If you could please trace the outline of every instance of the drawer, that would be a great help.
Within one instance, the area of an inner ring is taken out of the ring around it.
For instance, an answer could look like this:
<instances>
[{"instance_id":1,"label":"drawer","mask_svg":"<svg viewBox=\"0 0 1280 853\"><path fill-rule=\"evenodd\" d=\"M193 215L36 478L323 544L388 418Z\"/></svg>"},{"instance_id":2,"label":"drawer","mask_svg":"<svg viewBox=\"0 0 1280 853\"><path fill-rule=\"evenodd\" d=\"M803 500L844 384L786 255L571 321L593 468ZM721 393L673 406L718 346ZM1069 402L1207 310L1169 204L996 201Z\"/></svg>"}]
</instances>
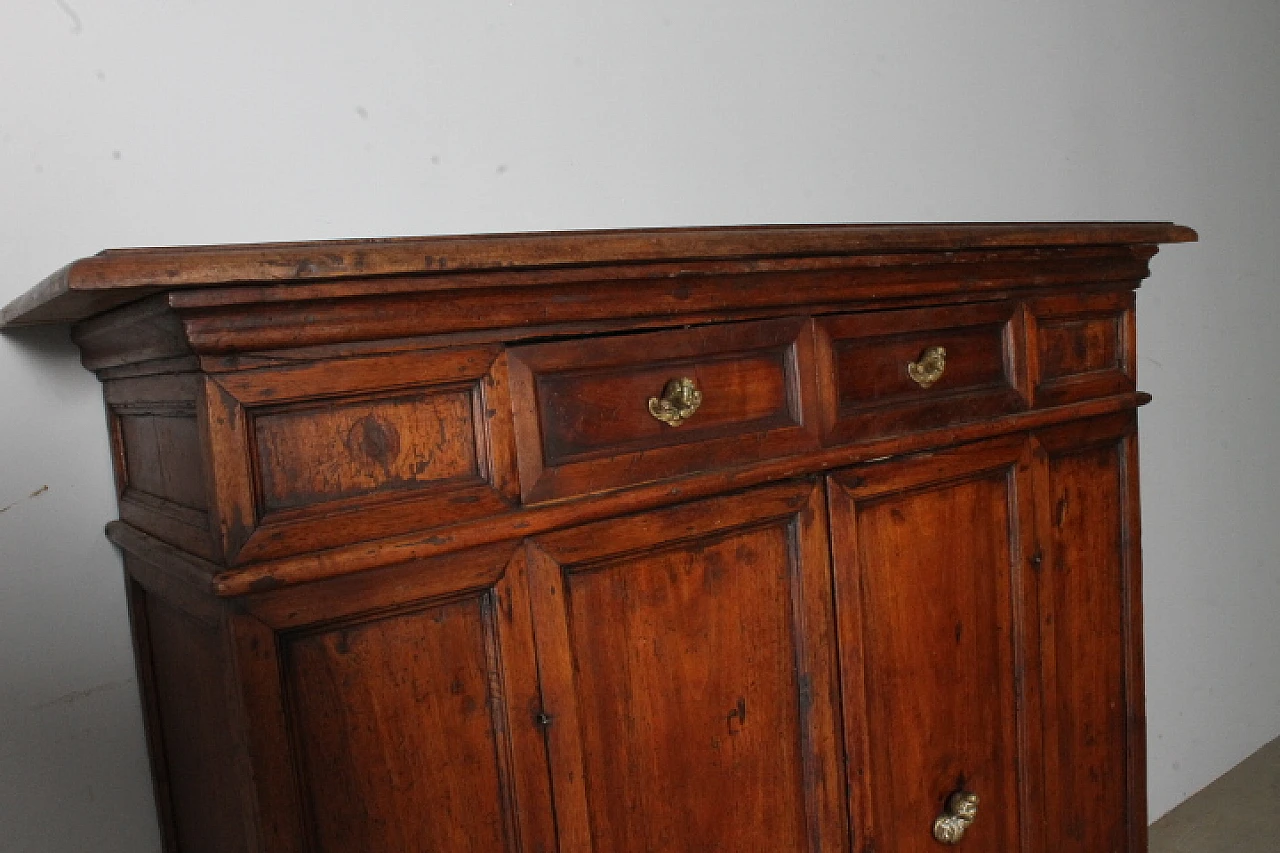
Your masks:
<instances>
[{"instance_id":1,"label":"drawer","mask_svg":"<svg viewBox=\"0 0 1280 853\"><path fill-rule=\"evenodd\" d=\"M1029 359L1035 406L1059 405L1112 394L1131 393L1136 390L1134 371L1134 292L1046 297L1028 300L1030 353Z\"/></svg>"},{"instance_id":2,"label":"drawer","mask_svg":"<svg viewBox=\"0 0 1280 853\"><path fill-rule=\"evenodd\" d=\"M434 527L507 511L519 500L502 348L492 346L345 359L245 371L207 377L204 392L216 490L225 509L219 523L228 559L240 563Z\"/></svg>"},{"instance_id":3,"label":"drawer","mask_svg":"<svg viewBox=\"0 0 1280 853\"><path fill-rule=\"evenodd\" d=\"M510 372L522 496L529 502L557 499L809 450L818 446L815 385L808 321L800 317L522 346L510 349ZM678 399L682 380L686 386L685 400Z\"/></svg>"},{"instance_id":4,"label":"drawer","mask_svg":"<svg viewBox=\"0 0 1280 853\"><path fill-rule=\"evenodd\" d=\"M1021 316L1015 303L1003 303L827 316L816 320L816 354L823 407L823 439L825 444L839 444L974 421L1026 409L1027 403Z\"/></svg>"}]
</instances>

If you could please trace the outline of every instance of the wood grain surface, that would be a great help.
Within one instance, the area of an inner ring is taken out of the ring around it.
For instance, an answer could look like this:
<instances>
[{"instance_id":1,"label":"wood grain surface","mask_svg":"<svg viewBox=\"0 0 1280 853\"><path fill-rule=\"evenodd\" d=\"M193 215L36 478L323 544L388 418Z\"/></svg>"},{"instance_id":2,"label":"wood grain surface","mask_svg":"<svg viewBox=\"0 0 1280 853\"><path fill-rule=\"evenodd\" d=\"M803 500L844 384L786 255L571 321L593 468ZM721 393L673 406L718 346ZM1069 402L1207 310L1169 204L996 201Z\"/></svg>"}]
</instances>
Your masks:
<instances>
[{"instance_id":1,"label":"wood grain surface","mask_svg":"<svg viewBox=\"0 0 1280 853\"><path fill-rule=\"evenodd\" d=\"M165 853L462 853L774 853L935 853L934 823L958 791L981 798L960 849L1006 853L1143 853L1146 845L1141 580L1135 409L1150 399L1136 390L1135 292L1159 243L1192 240L1195 232L1165 222L983 225L797 226L560 233L116 251L74 263L4 310L6 324L80 319L73 336L103 382L121 515L107 533L125 553L129 610ZM702 402L678 427L655 418L648 402L680 377L696 383ZM926 388L908 368L930 347L946 348L946 370Z\"/></svg>"},{"instance_id":2,"label":"wood grain surface","mask_svg":"<svg viewBox=\"0 0 1280 853\"><path fill-rule=\"evenodd\" d=\"M112 250L74 263L58 271L0 311L0 326L75 321L157 292L226 282L303 281L329 278L448 271L495 270L647 261L823 255L972 248L1170 243L1197 239L1194 230L1168 223L1104 223L775 226L536 233L150 249Z\"/></svg>"}]
</instances>

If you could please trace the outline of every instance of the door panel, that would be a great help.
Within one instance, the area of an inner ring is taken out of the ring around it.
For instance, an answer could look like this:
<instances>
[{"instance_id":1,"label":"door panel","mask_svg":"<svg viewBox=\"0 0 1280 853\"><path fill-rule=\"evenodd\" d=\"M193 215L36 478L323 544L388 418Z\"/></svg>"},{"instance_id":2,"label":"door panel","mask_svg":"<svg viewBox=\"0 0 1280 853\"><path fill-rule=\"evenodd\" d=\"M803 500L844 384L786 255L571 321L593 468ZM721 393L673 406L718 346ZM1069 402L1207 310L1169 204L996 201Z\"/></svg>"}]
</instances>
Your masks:
<instances>
[{"instance_id":1,"label":"door panel","mask_svg":"<svg viewBox=\"0 0 1280 853\"><path fill-rule=\"evenodd\" d=\"M289 690L297 698L296 733L306 769L318 850L326 851L375 850L486 851L508 849L504 841L502 785L496 760L499 748L488 710L492 614L478 596L414 613L300 637L289 644Z\"/></svg>"},{"instance_id":2,"label":"door panel","mask_svg":"<svg viewBox=\"0 0 1280 853\"><path fill-rule=\"evenodd\" d=\"M453 853L511 851L550 853L556 849L543 735L535 720L538 704L529 606L522 561L509 561L518 546L509 544L248 598L248 610L275 633L285 733L297 779L308 850L318 853Z\"/></svg>"},{"instance_id":3,"label":"door panel","mask_svg":"<svg viewBox=\"0 0 1280 853\"><path fill-rule=\"evenodd\" d=\"M1144 740L1141 705L1140 592L1138 585L1137 521L1135 455L1132 414L1046 431L1039 436L1046 494L1050 497L1042 514L1048 544L1041 588L1045 695L1047 828L1062 853L1111 853L1146 850Z\"/></svg>"},{"instance_id":4,"label":"door panel","mask_svg":"<svg viewBox=\"0 0 1280 853\"><path fill-rule=\"evenodd\" d=\"M1016 674L1029 664L1026 634L1035 618L1021 603L1030 570L1029 460L1025 440L1018 438L851 470L832 477L830 497L846 709L846 736L851 746L851 771L859 781L851 788L856 849L870 853L935 853L934 824L954 792L972 792L980 798L978 815L964 834L963 849L995 852L1032 849L1033 804L1028 772L1036 741L1024 710L1028 701Z\"/></svg>"},{"instance_id":5,"label":"door panel","mask_svg":"<svg viewBox=\"0 0 1280 853\"><path fill-rule=\"evenodd\" d=\"M602 853L830 851L847 850L835 685L829 567L819 490L808 483L783 485L537 538L531 549L532 596L554 777L568 782L555 791L563 851L595 850Z\"/></svg>"}]
</instances>

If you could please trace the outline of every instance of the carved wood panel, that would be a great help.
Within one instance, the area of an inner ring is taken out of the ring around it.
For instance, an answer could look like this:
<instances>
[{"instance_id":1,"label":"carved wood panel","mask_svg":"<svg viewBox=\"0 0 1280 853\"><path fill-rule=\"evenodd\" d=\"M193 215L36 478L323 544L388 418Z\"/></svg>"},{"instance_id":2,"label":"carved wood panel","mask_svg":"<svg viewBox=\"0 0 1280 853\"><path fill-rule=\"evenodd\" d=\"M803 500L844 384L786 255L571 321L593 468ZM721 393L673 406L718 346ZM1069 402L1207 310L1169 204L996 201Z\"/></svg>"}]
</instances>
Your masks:
<instances>
[{"instance_id":1,"label":"carved wood panel","mask_svg":"<svg viewBox=\"0 0 1280 853\"><path fill-rule=\"evenodd\" d=\"M739 853L792 850L826 853L847 849L833 646L830 582L820 491L804 483L775 487L540 537L531 545L531 588L551 755L562 849L606 853L721 850Z\"/></svg>"},{"instance_id":2,"label":"carved wood panel","mask_svg":"<svg viewBox=\"0 0 1280 853\"><path fill-rule=\"evenodd\" d=\"M245 371L206 378L206 414L219 496L220 530L230 559L239 563L395 533L423 529L508 510L518 495L504 356L496 347L397 354Z\"/></svg>"},{"instance_id":3,"label":"carved wood panel","mask_svg":"<svg viewBox=\"0 0 1280 853\"><path fill-rule=\"evenodd\" d=\"M1024 439L1016 437L925 457L853 469L831 478L831 512L851 774L856 849L862 853L936 853L935 820L947 815L951 796L970 792L979 796L979 813L963 837L963 850L1040 851L1038 728L1038 696L1021 674L1035 668L1034 524L1029 458Z\"/></svg>"}]
</instances>

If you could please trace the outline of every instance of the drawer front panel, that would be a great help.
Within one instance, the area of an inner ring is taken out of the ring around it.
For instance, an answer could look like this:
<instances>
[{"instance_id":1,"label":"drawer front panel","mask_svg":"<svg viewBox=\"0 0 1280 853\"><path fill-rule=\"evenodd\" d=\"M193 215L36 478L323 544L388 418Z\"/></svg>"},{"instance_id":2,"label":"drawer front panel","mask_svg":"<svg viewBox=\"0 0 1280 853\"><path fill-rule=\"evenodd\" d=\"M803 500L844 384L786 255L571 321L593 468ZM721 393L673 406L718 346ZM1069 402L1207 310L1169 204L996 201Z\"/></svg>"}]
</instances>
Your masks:
<instances>
[{"instance_id":1,"label":"drawer front panel","mask_svg":"<svg viewBox=\"0 0 1280 853\"><path fill-rule=\"evenodd\" d=\"M505 377L505 362L497 346L371 357L250 371L209 378L205 389L210 436L222 508L221 530L228 556L235 562L265 559L423 528L425 523L442 525L510 510L517 499L513 442Z\"/></svg>"},{"instance_id":2,"label":"drawer front panel","mask_svg":"<svg viewBox=\"0 0 1280 853\"><path fill-rule=\"evenodd\" d=\"M1048 297L1028 301L1032 347L1031 370L1034 387L1034 398L1036 406L1059 405L1111 394L1132 393L1136 387L1134 375L1134 295L1130 290L1118 293Z\"/></svg>"},{"instance_id":3,"label":"drawer front panel","mask_svg":"<svg viewBox=\"0 0 1280 853\"><path fill-rule=\"evenodd\" d=\"M816 418L808 411L815 403L811 364L811 348L805 320L791 319L517 347L511 350L512 386L523 493L527 501L554 499L816 448ZM676 424L662 420L654 411L675 381L690 380L699 396L696 407Z\"/></svg>"},{"instance_id":4,"label":"drawer front panel","mask_svg":"<svg viewBox=\"0 0 1280 853\"><path fill-rule=\"evenodd\" d=\"M818 360L824 407L824 438L827 443L844 443L955 424L1017 411L1027 406L1021 376L1021 325L1013 303L900 311L826 317L817 320Z\"/></svg>"},{"instance_id":5,"label":"drawer front panel","mask_svg":"<svg viewBox=\"0 0 1280 853\"><path fill-rule=\"evenodd\" d=\"M544 431L544 454L551 465L627 450L683 444L747 429L794 425L797 421L788 399L788 346L757 355L741 354L716 361L663 363L579 375L552 375L537 384ZM689 375L704 395L695 416L676 429L658 420L648 410L647 401L677 375Z\"/></svg>"},{"instance_id":6,"label":"drawer front panel","mask_svg":"<svg viewBox=\"0 0 1280 853\"><path fill-rule=\"evenodd\" d=\"M472 395L469 388L341 401L336 404L304 404L261 413L254 418L254 434L259 452L262 507L270 512L321 502L371 495L389 489L410 491L438 486L452 480L481 482L475 442Z\"/></svg>"}]
</instances>

